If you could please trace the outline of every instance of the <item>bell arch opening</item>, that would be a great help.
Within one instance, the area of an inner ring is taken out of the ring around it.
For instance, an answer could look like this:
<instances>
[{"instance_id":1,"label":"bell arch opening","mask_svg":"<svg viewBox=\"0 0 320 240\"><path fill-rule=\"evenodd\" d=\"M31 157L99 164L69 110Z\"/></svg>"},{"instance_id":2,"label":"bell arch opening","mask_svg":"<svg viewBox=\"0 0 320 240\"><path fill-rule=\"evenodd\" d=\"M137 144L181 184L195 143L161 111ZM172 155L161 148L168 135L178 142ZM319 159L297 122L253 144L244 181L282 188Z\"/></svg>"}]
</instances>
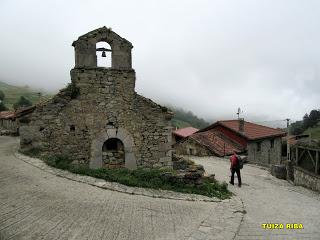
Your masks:
<instances>
[{"instance_id":1,"label":"bell arch opening","mask_svg":"<svg viewBox=\"0 0 320 240\"><path fill-rule=\"evenodd\" d=\"M102 147L102 160L103 168L121 168L125 167L125 156L124 145L122 141L120 139L116 138L109 138L109 139L105 141Z\"/></svg>"},{"instance_id":2,"label":"bell arch opening","mask_svg":"<svg viewBox=\"0 0 320 240\"><path fill-rule=\"evenodd\" d=\"M108 68L112 67L112 53L111 55L112 50L110 45L106 42L105 41L101 41L96 43L96 51L97 63L97 67L103 67Z\"/></svg>"}]
</instances>

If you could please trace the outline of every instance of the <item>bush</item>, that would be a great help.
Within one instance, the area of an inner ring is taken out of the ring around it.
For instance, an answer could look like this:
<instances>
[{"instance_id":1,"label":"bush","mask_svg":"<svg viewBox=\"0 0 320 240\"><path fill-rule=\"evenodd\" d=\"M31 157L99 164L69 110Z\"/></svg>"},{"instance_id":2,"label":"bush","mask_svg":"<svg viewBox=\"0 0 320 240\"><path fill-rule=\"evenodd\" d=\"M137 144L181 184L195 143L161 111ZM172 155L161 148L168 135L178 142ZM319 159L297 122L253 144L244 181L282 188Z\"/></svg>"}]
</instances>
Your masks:
<instances>
[{"instance_id":1,"label":"bush","mask_svg":"<svg viewBox=\"0 0 320 240\"><path fill-rule=\"evenodd\" d=\"M1 101L0 104L0 111L7 111L8 109L4 104L2 100L0 100Z\"/></svg>"},{"instance_id":2,"label":"bush","mask_svg":"<svg viewBox=\"0 0 320 240\"><path fill-rule=\"evenodd\" d=\"M66 155L61 154L59 155L49 156L45 158L45 162L50 166L55 167L57 168L66 170L71 168L71 166L72 160Z\"/></svg>"},{"instance_id":3,"label":"bush","mask_svg":"<svg viewBox=\"0 0 320 240\"><path fill-rule=\"evenodd\" d=\"M5 93L4 95L3 91L0 90L0 100L3 101L5 97Z\"/></svg>"},{"instance_id":4,"label":"bush","mask_svg":"<svg viewBox=\"0 0 320 240\"><path fill-rule=\"evenodd\" d=\"M15 110L21 108L32 106L31 100L30 102L27 98L26 98L23 96L22 95L16 103L15 102L13 106Z\"/></svg>"},{"instance_id":5,"label":"bush","mask_svg":"<svg viewBox=\"0 0 320 240\"><path fill-rule=\"evenodd\" d=\"M115 169L90 169L85 166L73 165L70 156L60 154L52 156L42 157L43 160L50 166L69 171L77 174L90 176L112 182L117 182L129 186L148 188L168 190L185 193L189 193L198 194L210 197L216 197L222 199L230 198L231 194L228 190L226 183L220 183L215 180L204 179L203 183L195 186L181 182L175 182L171 181L167 178L163 177L164 173L176 174L175 170L161 169L149 169L139 168L135 170L131 170L123 168ZM35 148L27 151L22 151L22 153L34 157L41 157L40 150Z\"/></svg>"},{"instance_id":6,"label":"bush","mask_svg":"<svg viewBox=\"0 0 320 240\"><path fill-rule=\"evenodd\" d=\"M71 84L68 84L66 88L64 90L67 96L71 97L71 99L75 99L79 94L80 93L80 89L73 83L69 83Z\"/></svg>"},{"instance_id":7,"label":"bush","mask_svg":"<svg viewBox=\"0 0 320 240\"><path fill-rule=\"evenodd\" d=\"M41 149L39 148L34 147L34 148L19 150L19 152L28 156L33 157L40 157L41 153Z\"/></svg>"}]
</instances>

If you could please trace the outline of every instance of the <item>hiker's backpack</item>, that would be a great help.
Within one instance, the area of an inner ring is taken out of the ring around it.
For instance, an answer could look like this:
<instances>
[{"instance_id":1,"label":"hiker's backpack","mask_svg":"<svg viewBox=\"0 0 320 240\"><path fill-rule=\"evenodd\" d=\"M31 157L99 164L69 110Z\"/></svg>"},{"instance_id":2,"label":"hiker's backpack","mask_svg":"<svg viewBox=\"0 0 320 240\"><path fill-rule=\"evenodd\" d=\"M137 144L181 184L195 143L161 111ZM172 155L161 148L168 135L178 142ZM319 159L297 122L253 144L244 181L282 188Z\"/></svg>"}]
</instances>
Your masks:
<instances>
[{"instance_id":1,"label":"hiker's backpack","mask_svg":"<svg viewBox=\"0 0 320 240\"><path fill-rule=\"evenodd\" d=\"M238 168L241 169L243 168L243 159L239 156L237 156L238 162Z\"/></svg>"}]
</instances>

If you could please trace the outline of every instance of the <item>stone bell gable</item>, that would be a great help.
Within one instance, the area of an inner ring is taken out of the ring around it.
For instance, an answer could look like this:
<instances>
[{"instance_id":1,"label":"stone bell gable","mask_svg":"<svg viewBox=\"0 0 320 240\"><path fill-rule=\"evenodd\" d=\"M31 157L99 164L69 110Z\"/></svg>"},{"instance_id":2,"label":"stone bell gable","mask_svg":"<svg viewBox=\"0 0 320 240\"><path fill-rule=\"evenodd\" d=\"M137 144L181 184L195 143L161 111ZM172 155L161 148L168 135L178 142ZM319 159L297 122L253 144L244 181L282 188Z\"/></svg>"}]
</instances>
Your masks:
<instances>
[{"instance_id":1,"label":"stone bell gable","mask_svg":"<svg viewBox=\"0 0 320 240\"><path fill-rule=\"evenodd\" d=\"M75 68L82 67L97 67L96 47L96 43L102 41L107 43L111 46L112 52L111 51L112 63L112 69L122 69L131 70L132 66L131 49L133 48L132 44L127 40L121 37L110 29L105 27L102 27L79 37L78 40L74 41L72 45L75 49Z\"/></svg>"},{"instance_id":2,"label":"stone bell gable","mask_svg":"<svg viewBox=\"0 0 320 240\"><path fill-rule=\"evenodd\" d=\"M168 109L157 104L150 100L139 95L135 91L135 72L132 68L131 61L131 54L132 44L109 29L104 27L81 36L72 44L75 48L75 66L71 71L71 83L67 88L63 89L48 102L39 104L27 123L20 127L21 143L21 148L40 148L42 152L53 155L59 153L70 156L75 164L85 164L92 168L117 168L121 167L134 168L138 166L151 167L171 166L172 151L171 146L171 126L170 121L172 114ZM111 68L97 67L97 53L96 44L100 41L106 41L111 47Z\"/></svg>"}]
</instances>

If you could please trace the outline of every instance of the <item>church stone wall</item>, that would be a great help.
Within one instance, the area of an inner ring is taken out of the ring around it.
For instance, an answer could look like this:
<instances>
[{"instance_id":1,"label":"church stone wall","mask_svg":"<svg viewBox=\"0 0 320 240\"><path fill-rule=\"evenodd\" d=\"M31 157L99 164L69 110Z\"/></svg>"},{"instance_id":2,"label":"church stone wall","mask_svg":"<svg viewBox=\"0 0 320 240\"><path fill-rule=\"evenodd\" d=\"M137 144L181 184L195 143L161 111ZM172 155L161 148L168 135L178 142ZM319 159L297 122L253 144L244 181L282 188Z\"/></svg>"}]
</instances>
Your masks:
<instances>
[{"instance_id":1,"label":"church stone wall","mask_svg":"<svg viewBox=\"0 0 320 240\"><path fill-rule=\"evenodd\" d=\"M102 145L108 138L117 138L124 144L125 158L125 166L130 169L138 166L149 167L172 166L171 157L172 153L171 146L171 128L170 121L172 114L165 108L135 93L135 71L131 69L124 69L89 67L76 67L70 71L72 84L67 88L63 89L49 101L38 105L35 111L30 115L29 123L20 126L21 142L21 148L39 148L46 154L67 154L73 159L74 163L87 165L93 168L102 167Z\"/></svg>"}]
</instances>

